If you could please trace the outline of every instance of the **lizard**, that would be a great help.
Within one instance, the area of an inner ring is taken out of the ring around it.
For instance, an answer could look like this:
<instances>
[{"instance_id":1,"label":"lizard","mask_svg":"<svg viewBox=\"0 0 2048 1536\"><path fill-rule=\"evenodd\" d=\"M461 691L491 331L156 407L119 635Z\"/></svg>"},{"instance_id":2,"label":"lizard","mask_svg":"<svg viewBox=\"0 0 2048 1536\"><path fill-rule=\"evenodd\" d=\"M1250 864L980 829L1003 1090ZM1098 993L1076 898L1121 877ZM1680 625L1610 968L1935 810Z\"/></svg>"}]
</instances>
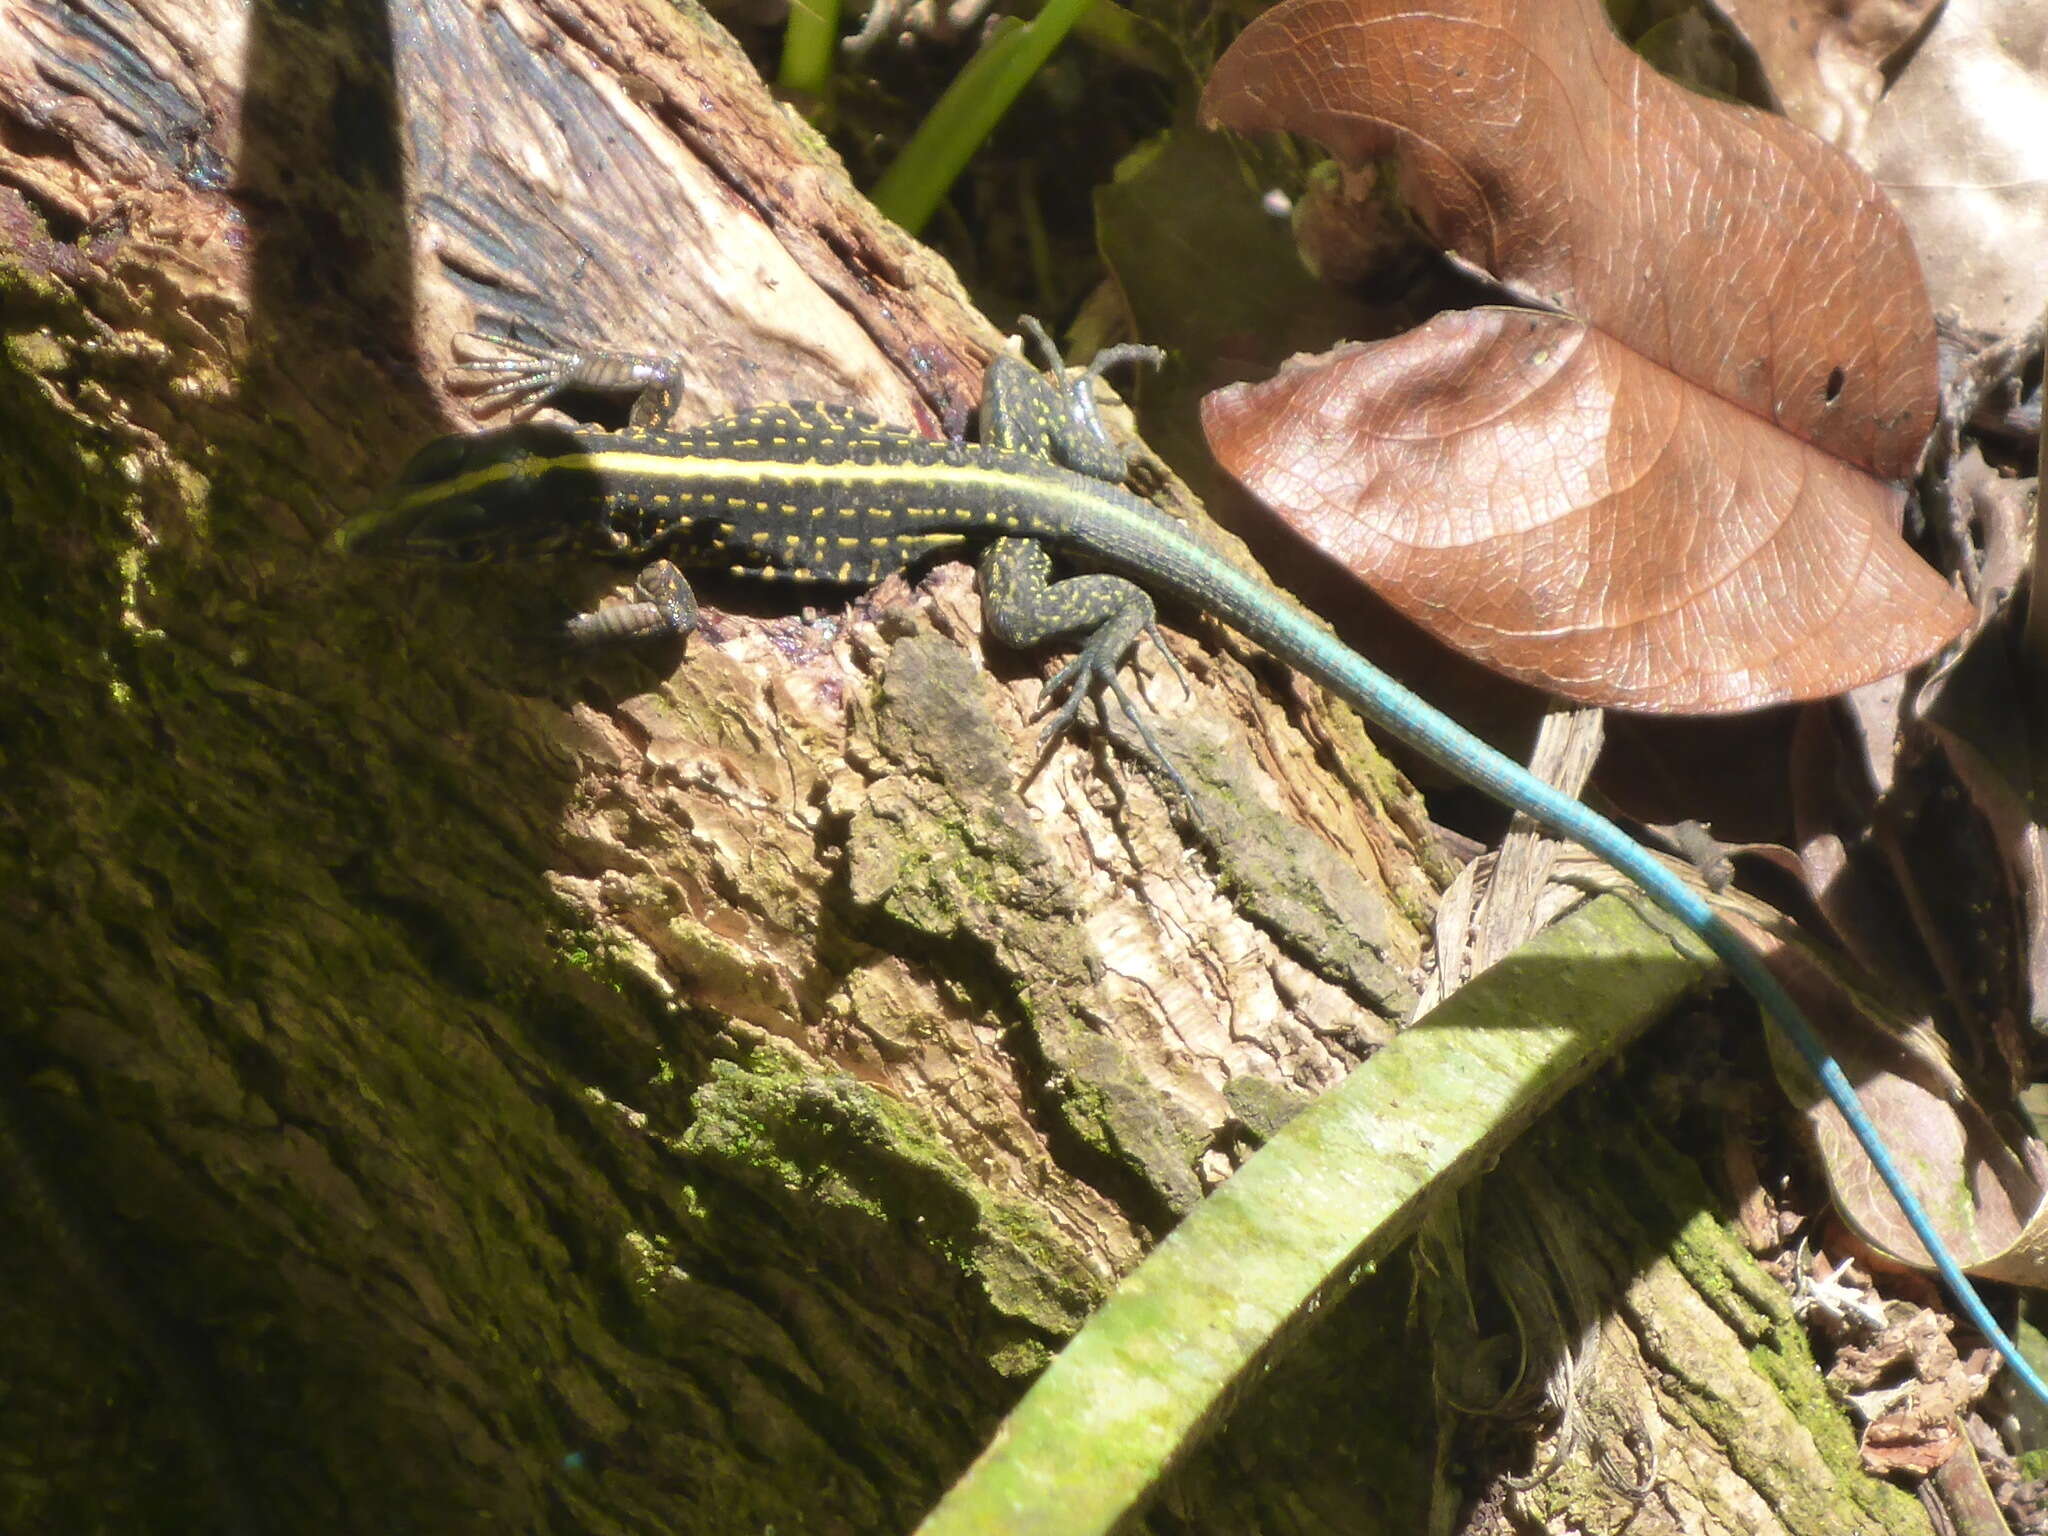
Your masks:
<instances>
[{"instance_id":1,"label":"lizard","mask_svg":"<svg viewBox=\"0 0 2048 1536\"><path fill-rule=\"evenodd\" d=\"M566 390L633 395L623 430L523 423L437 439L416 453L385 497L334 533L337 550L374 557L471 563L578 554L639 565L635 600L569 620L569 637L583 642L692 632L698 605L677 563L753 576L863 586L934 556L980 547L984 622L1001 642L1019 648L1078 635L1077 652L1048 678L1041 696L1047 743L1071 729L1083 700L1113 697L1152 762L1191 806L1192 797L1118 675L1144 637L1161 649L1153 592L1221 620L1453 774L1599 856L1700 939L1784 1034L1851 1129L1959 1307L2031 1393L2048 1404L2048 1387L1996 1321L1938 1234L1839 1064L1756 949L1686 882L1618 826L1486 744L1338 640L1279 589L1239 568L1178 519L1123 488L1129 462L1099 416L1093 382L1117 363L1163 361L1158 348L1127 344L1106 349L1083 369L1069 371L1042 325L1021 319L1047 370L999 352L985 373L977 443L931 438L839 404L767 404L699 426L674 429L682 374L677 362L639 353L534 345L509 337L480 338L500 351L456 364L484 385L485 403L526 411ZM1076 557L1089 571L1054 579L1053 550Z\"/></svg>"}]
</instances>

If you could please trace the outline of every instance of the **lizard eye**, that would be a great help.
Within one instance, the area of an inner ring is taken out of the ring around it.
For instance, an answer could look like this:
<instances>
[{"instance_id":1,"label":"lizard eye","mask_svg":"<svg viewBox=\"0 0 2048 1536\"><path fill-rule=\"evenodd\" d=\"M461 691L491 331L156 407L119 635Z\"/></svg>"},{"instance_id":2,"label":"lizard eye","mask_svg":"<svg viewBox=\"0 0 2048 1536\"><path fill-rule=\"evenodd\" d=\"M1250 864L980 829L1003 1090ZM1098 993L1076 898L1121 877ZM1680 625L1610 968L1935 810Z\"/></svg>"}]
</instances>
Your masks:
<instances>
[{"instance_id":1,"label":"lizard eye","mask_svg":"<svg viewBox=\"0 0 2048 1536\"><path fill-rule=\"evenodd\" d=\"M469 455L473 439L461 436L448 436L434 440L418 451L407 464L397 480L400 486L422 485L449 478L462 469Z\"/></svg>"}]
</instances>

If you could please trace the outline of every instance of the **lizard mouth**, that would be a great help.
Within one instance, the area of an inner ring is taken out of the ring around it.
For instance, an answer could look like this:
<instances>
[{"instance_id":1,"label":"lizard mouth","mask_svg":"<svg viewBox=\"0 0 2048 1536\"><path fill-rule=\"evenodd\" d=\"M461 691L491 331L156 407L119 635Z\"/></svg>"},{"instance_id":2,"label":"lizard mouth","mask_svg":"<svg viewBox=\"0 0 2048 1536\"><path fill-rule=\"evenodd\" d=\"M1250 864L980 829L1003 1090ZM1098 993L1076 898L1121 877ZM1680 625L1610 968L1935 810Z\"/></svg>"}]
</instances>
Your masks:
<instances>
[{"instance_id":1,"label":"lizard mouth","mask_svg":"<svg viewBox=\"0 0 2048 1536\"><path fill-rule=\"evenodd\" d=\"M469 500L436 500L422 504L414 498L398 497L365 510L336 529L327 541L332 550L354 556L400 560L476 563L519 550L499 550L497 519L484 506Z\"/></svg>"}]
</instances>

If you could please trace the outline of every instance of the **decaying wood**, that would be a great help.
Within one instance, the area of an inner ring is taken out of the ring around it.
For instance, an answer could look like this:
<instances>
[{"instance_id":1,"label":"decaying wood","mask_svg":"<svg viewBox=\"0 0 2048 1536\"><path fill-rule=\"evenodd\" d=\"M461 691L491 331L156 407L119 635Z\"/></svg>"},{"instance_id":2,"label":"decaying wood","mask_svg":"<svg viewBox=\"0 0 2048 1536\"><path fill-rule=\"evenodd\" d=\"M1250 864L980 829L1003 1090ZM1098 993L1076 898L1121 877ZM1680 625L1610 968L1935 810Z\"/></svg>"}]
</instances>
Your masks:
<instances>
[{"instance_id":1,"label":"decaying wood","mask_svg":"<svg viewBox=\"0 0 2048 1536\"><path fill-rule=\"evenodd\" d=\"M1300 1100L1336 1079L1408 1009L1434 884L1419 806L1351 720L1188 615L1171 640L1195 691L1146 662L1142 684L1202 809L1191 821L1129 757L1099 738L1035 759L1037 659L984 653L970 572L954 566L859 597L708 590L706 629L668 652L566 655L549 636L607 580L589 573L388 571L343 563L321 541L423 439L477 420L449 380L459 332L506 330L679 354L689 415L779 398L830 398L943 432L967 424L994 335L940 261L878 219L720 29L696 12L627 0L430 0L394 7L16 1L0 12L0 504L5 506L5 1046L0 1132L11 1231L0 1270L9 1510L21 1530L906 1530L1112 1279ZM1345 1530L1390 1433L1307 1447L1298 1407L1196 1470L1170 1502L1207 1529ZM1392 1278L1365 1290L1319 1352L1275 1378L1333 1434L1361 1357L1425 1370ZM1421 1490L1386 1495L1385 1529L1412 1529ZM1389 1400L1383 1422L1419 1435L1418 1416Z\"/></svg>"},{"instance_id":2,"label":"decaying wood","mask_svg":"<svg viewBox=\"0 0 2048 1536\"><path fill-rule=\"evenodd\" d=\"M1062 746L1032 775L1037 658L982 657L970 572L792 603L713 588L707 630L664 655L564 656L547 635L606 578L498 569L479 579L348 566L320 541L420 440L474 419L448 385L457 332L508 328L679 353L691 414L786 397L838 399L942 431L966 425L993 335L936 259L877 219L716 26L651 5L454 3L314 14L193 2L138 9L12 5L0 26L0 222L6 241L11 743L9 979L16 995L8 1138L63 1260L9 1273L9 1309L67 1323L19 1365L11 1408L42 1423L32 1513L56 1526L270 1524L296 1506L298 1528L708 1530L905 1528L1112 1278L1296 1099L1338 1077L1407 1007L1430 884L1373 799L1401 791L1349 722L1330 723L1201 626L1178 644L1195 697L1154 662L1144 683L1206 809L1195 830L1109 745ZM87 1404L122 1403L120 1441Z\"/></svg>"}]
</instances>

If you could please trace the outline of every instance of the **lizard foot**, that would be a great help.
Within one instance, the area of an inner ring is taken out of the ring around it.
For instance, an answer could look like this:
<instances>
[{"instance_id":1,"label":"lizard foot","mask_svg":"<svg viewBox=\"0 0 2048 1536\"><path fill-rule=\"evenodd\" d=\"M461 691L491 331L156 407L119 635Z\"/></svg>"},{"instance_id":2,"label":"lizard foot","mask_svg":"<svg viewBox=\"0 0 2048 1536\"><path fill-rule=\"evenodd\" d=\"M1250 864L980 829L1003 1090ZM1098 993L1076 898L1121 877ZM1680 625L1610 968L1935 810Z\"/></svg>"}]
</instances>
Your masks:
<instances>
[{"instance_id":1,"label":"lizard foot","mask_svg":"<svg viewBox=\"0 0 2048 1536\"><path fill-rule=\"evenodd\" d=\"M1198 813L1190 786L1169 758L1120 676L1121 661L1137 637L1120 634L1114 623L1097 630L1081 648L1044 683L1035 717L1047 720L1040 738L1041 751L1046 751L1074 728L1084 698L1095 697L1100 717L1104 693L1113 698L1141 741L1145 759L1170 782L1191 814ZM1166 646L1157 625L1147 617L1140 632L1150 637L1185 688L1192 692L1187 676Z\"/></svg>"}]
</instances>

